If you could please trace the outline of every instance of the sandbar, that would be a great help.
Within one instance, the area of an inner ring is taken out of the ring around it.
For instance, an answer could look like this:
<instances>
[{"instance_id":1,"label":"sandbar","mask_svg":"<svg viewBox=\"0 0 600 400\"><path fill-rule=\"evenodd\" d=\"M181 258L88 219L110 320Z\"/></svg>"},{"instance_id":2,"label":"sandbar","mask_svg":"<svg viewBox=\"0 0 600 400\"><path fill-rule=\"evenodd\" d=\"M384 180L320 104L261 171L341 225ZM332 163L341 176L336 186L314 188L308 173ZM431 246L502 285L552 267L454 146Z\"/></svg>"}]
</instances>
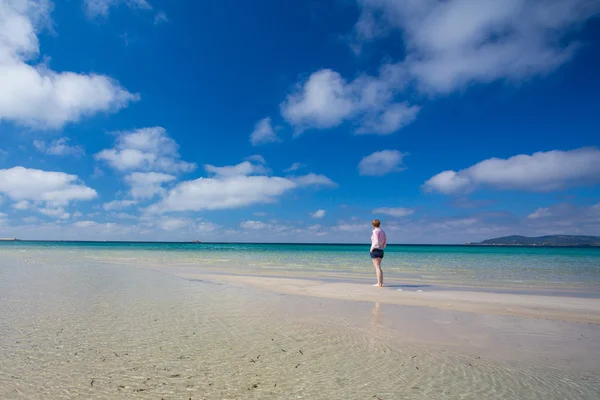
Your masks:
<instances>
[{"instance_id":1,"label":"sandbar","mask_svg":"<svg viewBox=\"0 0 600 400\"><path fill-rule=\"evenodd\" d=\"M457 311L564 321L582 323L600 324L600 299L594 298L479 292L473 291L417 289L412 287L404 288L400 285L379 288L366 284L343 282L332 282L309 279L198 273L191 271L187 273L178 273L178 275L188 278L220 282L236 285L249 286L276 293L336 299L375 302L408 306L430 307Z\"/></svg>"}]
</instances>

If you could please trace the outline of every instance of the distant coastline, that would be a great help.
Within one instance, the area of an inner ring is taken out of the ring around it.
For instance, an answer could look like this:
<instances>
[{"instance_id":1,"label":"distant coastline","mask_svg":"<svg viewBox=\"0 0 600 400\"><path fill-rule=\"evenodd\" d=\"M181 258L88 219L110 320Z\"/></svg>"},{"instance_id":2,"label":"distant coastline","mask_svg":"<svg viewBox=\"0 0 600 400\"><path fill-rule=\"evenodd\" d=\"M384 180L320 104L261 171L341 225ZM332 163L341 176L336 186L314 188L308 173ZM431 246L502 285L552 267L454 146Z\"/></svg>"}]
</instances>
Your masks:
<instances>
[{"instance_id":1,"label":"distant coastline","mask_svg":"<svg viewBox=\"0 0 600 400\"><path fill-rule=\"evenodd\" d=\"M485 240L478 243L473 243L467 242L466 245L481 246L515 246L538 247L600 247L600 237L594 236L568 235L551 235L536 237L530 237L515 235L508 236Z\"/></svg>"}]
</instances>

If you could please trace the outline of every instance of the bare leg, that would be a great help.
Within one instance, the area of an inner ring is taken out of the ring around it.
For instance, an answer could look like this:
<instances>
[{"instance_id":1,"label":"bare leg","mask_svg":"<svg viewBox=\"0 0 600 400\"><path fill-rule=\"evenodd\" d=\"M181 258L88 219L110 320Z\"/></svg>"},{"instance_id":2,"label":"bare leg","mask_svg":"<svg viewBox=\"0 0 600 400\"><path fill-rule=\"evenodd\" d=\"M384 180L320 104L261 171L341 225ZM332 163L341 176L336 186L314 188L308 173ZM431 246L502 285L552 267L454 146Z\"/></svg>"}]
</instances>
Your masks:
<instances>
[{"instance_id":1,"label":"bare leg","mask_svg":"<svg viewBox=\"0 0 600 400\"><path fill-rule=\"evenodd\" d=\"M375 258L373 259L372 259L374 266L376 270L377 279L377 283L376 286L383 287L383 273L381 267L381 263L382 259L380 258Z\"/></svg>"}]
</instances>

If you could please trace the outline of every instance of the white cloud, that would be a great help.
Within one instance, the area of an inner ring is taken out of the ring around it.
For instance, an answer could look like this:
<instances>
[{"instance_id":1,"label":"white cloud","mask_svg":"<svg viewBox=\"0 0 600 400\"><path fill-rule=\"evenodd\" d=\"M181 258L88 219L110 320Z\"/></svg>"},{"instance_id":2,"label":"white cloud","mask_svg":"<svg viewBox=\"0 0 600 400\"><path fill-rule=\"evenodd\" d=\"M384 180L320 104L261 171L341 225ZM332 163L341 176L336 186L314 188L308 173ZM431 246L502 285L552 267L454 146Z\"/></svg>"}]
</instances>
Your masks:
<instances>
[{"instance_id":1,"label":"white cloud","mask_svg":"<svg viewBox=\"0 0 600 400\"><path fill-rule=\"evenodd\" d=\"M455 0L444 1L430 0L357 0L362 10L362 14L355 27L355 45L358 47L378 38L393 35L404 42L406 55L401 65L410 77L416 81L424 91L449 92L474 82L489 82L500 79L518 80L537 75L549 73L572 58L578 46L570 33L600 12L600 3L595 0L511 0L507 1L485 0L477 1Z\"/></svg>"},{"instance_id":2,"label":"white cloud","mask_svg":"<svg viewBox=\"0 0 600 400\"><path fill-rule=\"evenodd\" d=\"M130 207L138 203L136 202L138 201L130 200L116 200L106 203L104 203L103 206L104 210L108 211L119 210Z\"/></svg>"},{"instance_id":3,"label":"white cloud","mask_svg":"<svg viewBox=\"0 0 600 400\"><path fill-rule=\"evenodd\" d=\"M152 10L152 6L145 0L84 0L84 7L87 15L91 18L100 16L105 17L109 14L111 7L115 7L121 4L125 5L130 8L133 9Z\"/></svg>"},{"instance_id":4,"label":"white cloud","mask_svg":"<svg viewBox=\"0 0 600 400\"><path fill-rule=\"evenodd\" d=\"M164 218L158 222L160 228L167 231L180 230L190 225L190 221L188 219L180 218Z\"/></svg>"},{"instance_id":5,"label":"white cloud","mask_svg":"<svg viewBox=\"0 0 600 400\"><path fill-rule=\"evenodd\" d=\"M25 200L22 200L18 202L13 204L12 207L13 208L19 210L26 210L32 207L31 203Z\"/></svg>"},{"instance_id":6,"label":"white cloud","mask_svg":"<svg viewBox=\"0 0 600 400\"><path fill-rule=\"evenodd\" d=\"M110 149L106 149L95 155L95 159L107 162L112 167L120 171L135 170L173 172L171 173L193 171L197 165L179 160L180 156L178 150L179 147L175 141L169 137L165 129L161 127L153 127L149 128L144 128L132 131L117 132L118 135L115 148Z\"/></svg>"},{"instance_id":7,"label":"white cloud","mask_svg":"<svg viewBox=\"0 0 600 400\"><path fill-rule=\"evenodd\" d=\"M275 142L279 142L280 140L272 126L272 122L270 117L266 117L256 123L253 131L250 136L250 141L253 146Z\"/></svg>"},{"instance_id":8,"label":"white cloud","mask_svg":"<svg viewBox=\"0 0 600 400\"><path fill-rule=\"evenodd\" d=\"M63 138L56 139L48 143L42 140L34 140L33 144L36 149L41 152L50 155L62 156L67 155L81 156L85 153L82 146L75 145L73 146L69 145L69 139L65 137L61 137Z\"/></svg>"},{"instance_id":9,"label":"white cloud","mask_svg":"<svg viewBox=\"0 0 600 400\"><path fill-rule=\"evenodd\" d=\"M372 213L375 214L382 214L387 215L398 218L412 215L416 212L415 211L414 209L406 208L390 208L385 207L381 208L373 209Z\"/></svg>"},{"instance_id":10,"label":"white cloud","mask_svg":"<svg viewBox=\"0 0 600 400\"><path fill-rule=\"evenodd\" d=\"M125 181L130 187L130 194L133 198L138 199L152 198L157 194L163 192L163 184L174 181L176 177L172 175L154 172L133 172L125 177Z\"/></svg>"},{"instance_id":11,"label":"white cloud","mask_svg":"<svg viewBox=\"0 0 600 400\"><path fill-rule=\"evenodd\" d=\"M161 202L150 208L150 211L191 211L226 209L243 207L253 204L273 202L280 196L297 186L294 182L288 179L277 177L255 176L233 176L220 178L201 178L191 181L184 181L175 186Z\"/></svg>"},{"instance_id":12,"label":"white cloud","mask_svg":"<svg viewBox=\"0 0 600 400\"><path fill-rule=\"evenodd\" d=\"M240 223L240 227L247 230L261 230L266 229L269 225L261 221L249 220L248 221L244 221Z\"/></svg>"},{"instance_id":13,"label":"white cloud","mask_svg":"<svg viewBox=\"0 0 600 400\"><path fill-rule=\"evenodd\" d=\"M51 217L62 219L68 219L71 215L70 213L66 212L63 208L59 207L60 208L41 208L37 210L39 212L44 215Z\"/></svg>"},{"instance_id":14,"label":"white cloud","mask_svg":"<svg viewBox=\"0 0 600 400\"><path fill-rule=\"evenodd\" d=\"M423 186L425 190L429 192L436 191L446 194L454 193L462 191L469 187L471 183L468 177L459 175L456 171L444 171L429 179Z\"/></svg>"},{"instance_id":15,"label":"white cloud","mask_svg":"<svg viewBox=\"0 0 600 400\"><path fill-rule=\"evenodd\" d=\"M537 236L542 235L560 234L591 235L600 236L600 203L589 205L578 205L567 203L563 203L541 208L540 208L529 214L522 222L523 227L529 231L533 231Z\"/></svg>"},{"instance_id":16,"label":"white cloud","mask_svg":"<svg viewBox=\"0 0 600 400\"><path fill-rule=\"evenodd\" d=\"M246 158L249 161L254 161L259 163L265 165L267 164L266 160L260 155L252 155Z\"/></svg>"},{"instance_id":17,"label":"white cloud","mask_svg":"<svg viewBox=\"0 0 600 400\"><path fill-rule=\"evenodd\" d=\"M152 231L153 230L158 229L176 234L181 237L185 237L189 240L193 238L191 235L195 233L200 233L204 234L216 231L219 227L219 225L206 221L198 220L190 218L179 217L161 216L161 217L145 215L140 219L144 221L144 226Z\"/></svg>"},{"instance_id":18,"label":"white cloud","mask_svg":"<svg viewBox=\"0 0 600 400\"><path fill-rule=\"evenodd\" d=\"M345 81L339 73L328 69L319 70L311 75L306 82L299 83L296 88L280 106L282 117L296 129L296 134L311 128L323 129L336 127L347 121L352 121L356 126L355 132L359 134L390 134L414 121L419 110L419 106L411 106L406 102L396 102L395 95L405 86L405 78L402 70L392 65L384 65L381 69L378 77L362 75L351 82Z\"/></svg>"},{"instance_id":19,"label":"white cloud","mask_svg":"<svg viewBox=\"0 0 600 400\"><path fill-rule=\"evenodd\" d=\"M72 213L72 217L75 218L79 218L83 216L83 214L79 211L75 211L77 212Z\"/></svg>"},{"instance_id":20,"label":"white cloud","mask_svg":"<svg viewBox=\"0 0 600 400\"><path fill-rule=\"evenodd\" d=\"M447 219L441 222L433 222L429 225L433 228L438 228L461 227L473 225L479 222L478 218L470 217L465 218L453 218Z\"/></svg>"},{"instance_id":21,"label":"white cloud","mask_svg":"<svg viewBox=\"0 0 600 400\"><path fill-rule=\"evenodd\" d=\"M94 227L100 224L94 221L87 220L85 221L78 221L73 223L72 226L79 228L87 228Z\"/></svg>"},{"instance_id":22,"label":"white cloud","mask_svg":"<svg viewBox=\"0 0 600 400\"><path fill-rule=\"evenodd\" d=\"M317 224L307 227L307 231L317 236L324 236L328 234L328 233L321 225Z\"/></svg>"},{"instance_id":23,"label":"white cloud","mask_svg":"<svg viewBox=\"0 0 600 400\"><path fill-rule=\"evenodd\" d=\"M468 168L456 172L451 170L442 172L429 179L423 186L424 190L430 192L436 191L446 194L458 193L473 190L481 186L487 186L498 189L513 190L536 191L541 192L564 189L569 187L590 185L600 182L600 150L593 148L583 148L575 150L563 151L557 150L545 152L538 152L531 155L522 154L505 159L493 158L482 161Z\"/></svg>"},{"instance_id":24,"label":"white cloud","mask_svg":"<svg viewBox=\"0 0 600 400\"><path fill-rule=\"evenodd\" d=\"M0 192L6 195L13 200L18 201L26 200L38 202L44 202L48 204L58 206L67 204L72 201L83 200L89 200L97 197L96 191L84 185L77 176L68 174L61 172L52 172L40 170L23 168L19 166L9 169L0 170Z\"/></svg>"},{"instance_id":25,"label":"white cloud","mask_svg":"<svg viewBox=\"0 0 600 400\"><path fill-rule=\"evenodd\" d=\"M205 165L205 169L207 173L213 174L219 177L248 176L249 175L261 175L266 174L270 171L262 165L257 165L247 161L241 163L234 166L230 166L218 167L211 165Z\"/></svg>"},{"instance_id":26,"label":"white cloud","mask_svg":"<svg viewBox=\"0 0 600 400\"><path fill-rule=\"evenodd\" d=\"M309 214L314 218L319 219L324 217L326 213L326 210L321 209Z\"/></svg>"},{"instance_id":27,"label":"white cloud","mask_svg":"<svg viewBox=\"0 0 600 400\"><path fill-rule=\"evenodd\" d=\"M376 152L364 157L359 163L358 168L360 175L373 176L382 176L390 173L402 171L404 168L402 165L404 154L397 150L384 150Z\"/></svg>"},{"instance_id":28,"label":"white cloud","mask_svg":"<svg viewBox=\"0 0 600 400\"><path fill-rule=\"evenodd\" d=\"M38 31L51 25L50 18L52 3L48 0L9 0L0 2L0 121L9 121L29 127L59 129L67 123L101 112L114 112L139 99L139 95L133 94L122 88L118 82L104 75L54 71L44 64L33 64L40 55Z\"/></svg>"},{"instance_id":29,"label":"white cloud","mask_svg":"<svg viewBox=\"0 0 600 400\"><path fill-rule=\"evenodd\" d=\"M367 233L373 228L367 223L342 222L341 222L340 222L332 228L335 230L345 232L367 232Z\"/></svg>"},{"instance_id":30,"label":"white cloud","mask_svg":"<svg viewBox=\"0 0 600 400\"><path fill-rule=\"evenodd\" d=\"M296 188L311 186L326 186L333 187L337 185L327 177L323 175L309 174L301 177L285 178L251 174L264 172L261 166L254 165L246 161L235 166L218 167L206 166L208 172L215 174L214 177L185 181L178 184L168 192L164 199L148 208L149 212L192 211L226 209L237 208L255 204L274 202L285 193Z\"/></svg>"},{"instance_id":31,"label":"white cloud","mask_svg":"<svg viewBox=\"0 0 600 400\"><path fill-rule=\"evenodd\" d=\"M300 186L324 186L333 188L338 186L338 184L331 180L331 179L324 175L318 174L310 173L308 174L291 178L292 180Z\"/></svg>"},{"instance_id":32,"label":"white cloud","mask_svg":"<svg viewBox=\"0 0 600 400\"><path fill-rule=\"evenodd\" d=\"M535 211L527 216L528 219L536 219L548 217L552 216L552 213L549 208L540 208Z\"/></svg>"},{"instance_id":33,"label":"white cloud","mask_svg":"<svg viewBox=\"0 0 600 400\"><path fill-rule=\"evenodd\" d=\"M115 218L125 220L123 219L128 219L133 220L139 218L135 216L127 213L121 212L112 212L114 213L110 213L109 216Z\"/></svg>"},{"instance_id":34,"label":"white cloud","mask_svg":"<svg viewBox=\"0 0 600 400\"><path fill-rule=\"evenodd\" d=\"M420 109L418 106L410 106L408 103L404 102L400 103L391 104L382 109L381 112L366 116L356 131L357 134L368 134L372 133L385 134L390 134L411 123L415 120Z\"/></svg>"},{"instance_id":35,"label":"white cloud","mask_svg":"<svg viewBox=\"0 0 600 400\"><path fill-rule=\"evenodd\" d=\"M208 233L216 231L219 227L219 225L209 222L201 222L196 225L196 231L200 233Z\"/></svg>"},{"instance_id":36,"label":"white cloud","mask_svg":"<svg viewBox=\"0 0 600 400\"><path fill-rule=\"evenodd\" d=\"M298 162L295 162L288 168L283 171L287 173L296 171L304 167L305 167L305 165Z\"/></svg>"}]
</instances>

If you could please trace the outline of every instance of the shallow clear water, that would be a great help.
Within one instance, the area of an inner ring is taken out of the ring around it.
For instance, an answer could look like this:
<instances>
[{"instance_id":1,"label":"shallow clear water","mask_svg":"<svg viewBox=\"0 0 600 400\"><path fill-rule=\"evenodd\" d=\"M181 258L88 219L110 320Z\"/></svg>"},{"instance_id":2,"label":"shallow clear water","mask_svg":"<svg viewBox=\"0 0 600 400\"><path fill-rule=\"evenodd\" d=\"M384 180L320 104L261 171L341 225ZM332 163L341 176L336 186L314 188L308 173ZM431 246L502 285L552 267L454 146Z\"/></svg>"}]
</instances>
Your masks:
<instances>
[{"instance_id":1,"label":"shallow clear water","mask_svg":"<svg viewBox=\"0 0 600 400\"><path fill-rule=\"evenodd\" d=\"M505 289L527 289L574 292L600 295L600 248L544 248L510 247L434 246L389 246L386 250L383 266L387 277L432 284L453 285ZM281 275L292 275L323 278L344 276L348 278L371 278L372 272L367 245L228 244L138 243L17 242L0 243L0 255L5 251L67 250L76 254L134 260L152 260L161 264L168 263L173 266L202 266L209 270L242 273Z\"/></svg>"},{"instance_id":2,"label":"shallow clear water","mask_svg":"<svg viewBox=\"0 0 600 400\"><path fill-rule=\"evenodd\" d=\"M110 263L111 257L89 249L85 251L13 248L0 254L0 399L102 399L106 398L173 399L492 399L596 399L600 389L600 331L599 326L481 315L418 308L278 295L224 285L182 279L165 273ZM168 263L173 251L160 256Z\"/></svg>"}]
</instances>

